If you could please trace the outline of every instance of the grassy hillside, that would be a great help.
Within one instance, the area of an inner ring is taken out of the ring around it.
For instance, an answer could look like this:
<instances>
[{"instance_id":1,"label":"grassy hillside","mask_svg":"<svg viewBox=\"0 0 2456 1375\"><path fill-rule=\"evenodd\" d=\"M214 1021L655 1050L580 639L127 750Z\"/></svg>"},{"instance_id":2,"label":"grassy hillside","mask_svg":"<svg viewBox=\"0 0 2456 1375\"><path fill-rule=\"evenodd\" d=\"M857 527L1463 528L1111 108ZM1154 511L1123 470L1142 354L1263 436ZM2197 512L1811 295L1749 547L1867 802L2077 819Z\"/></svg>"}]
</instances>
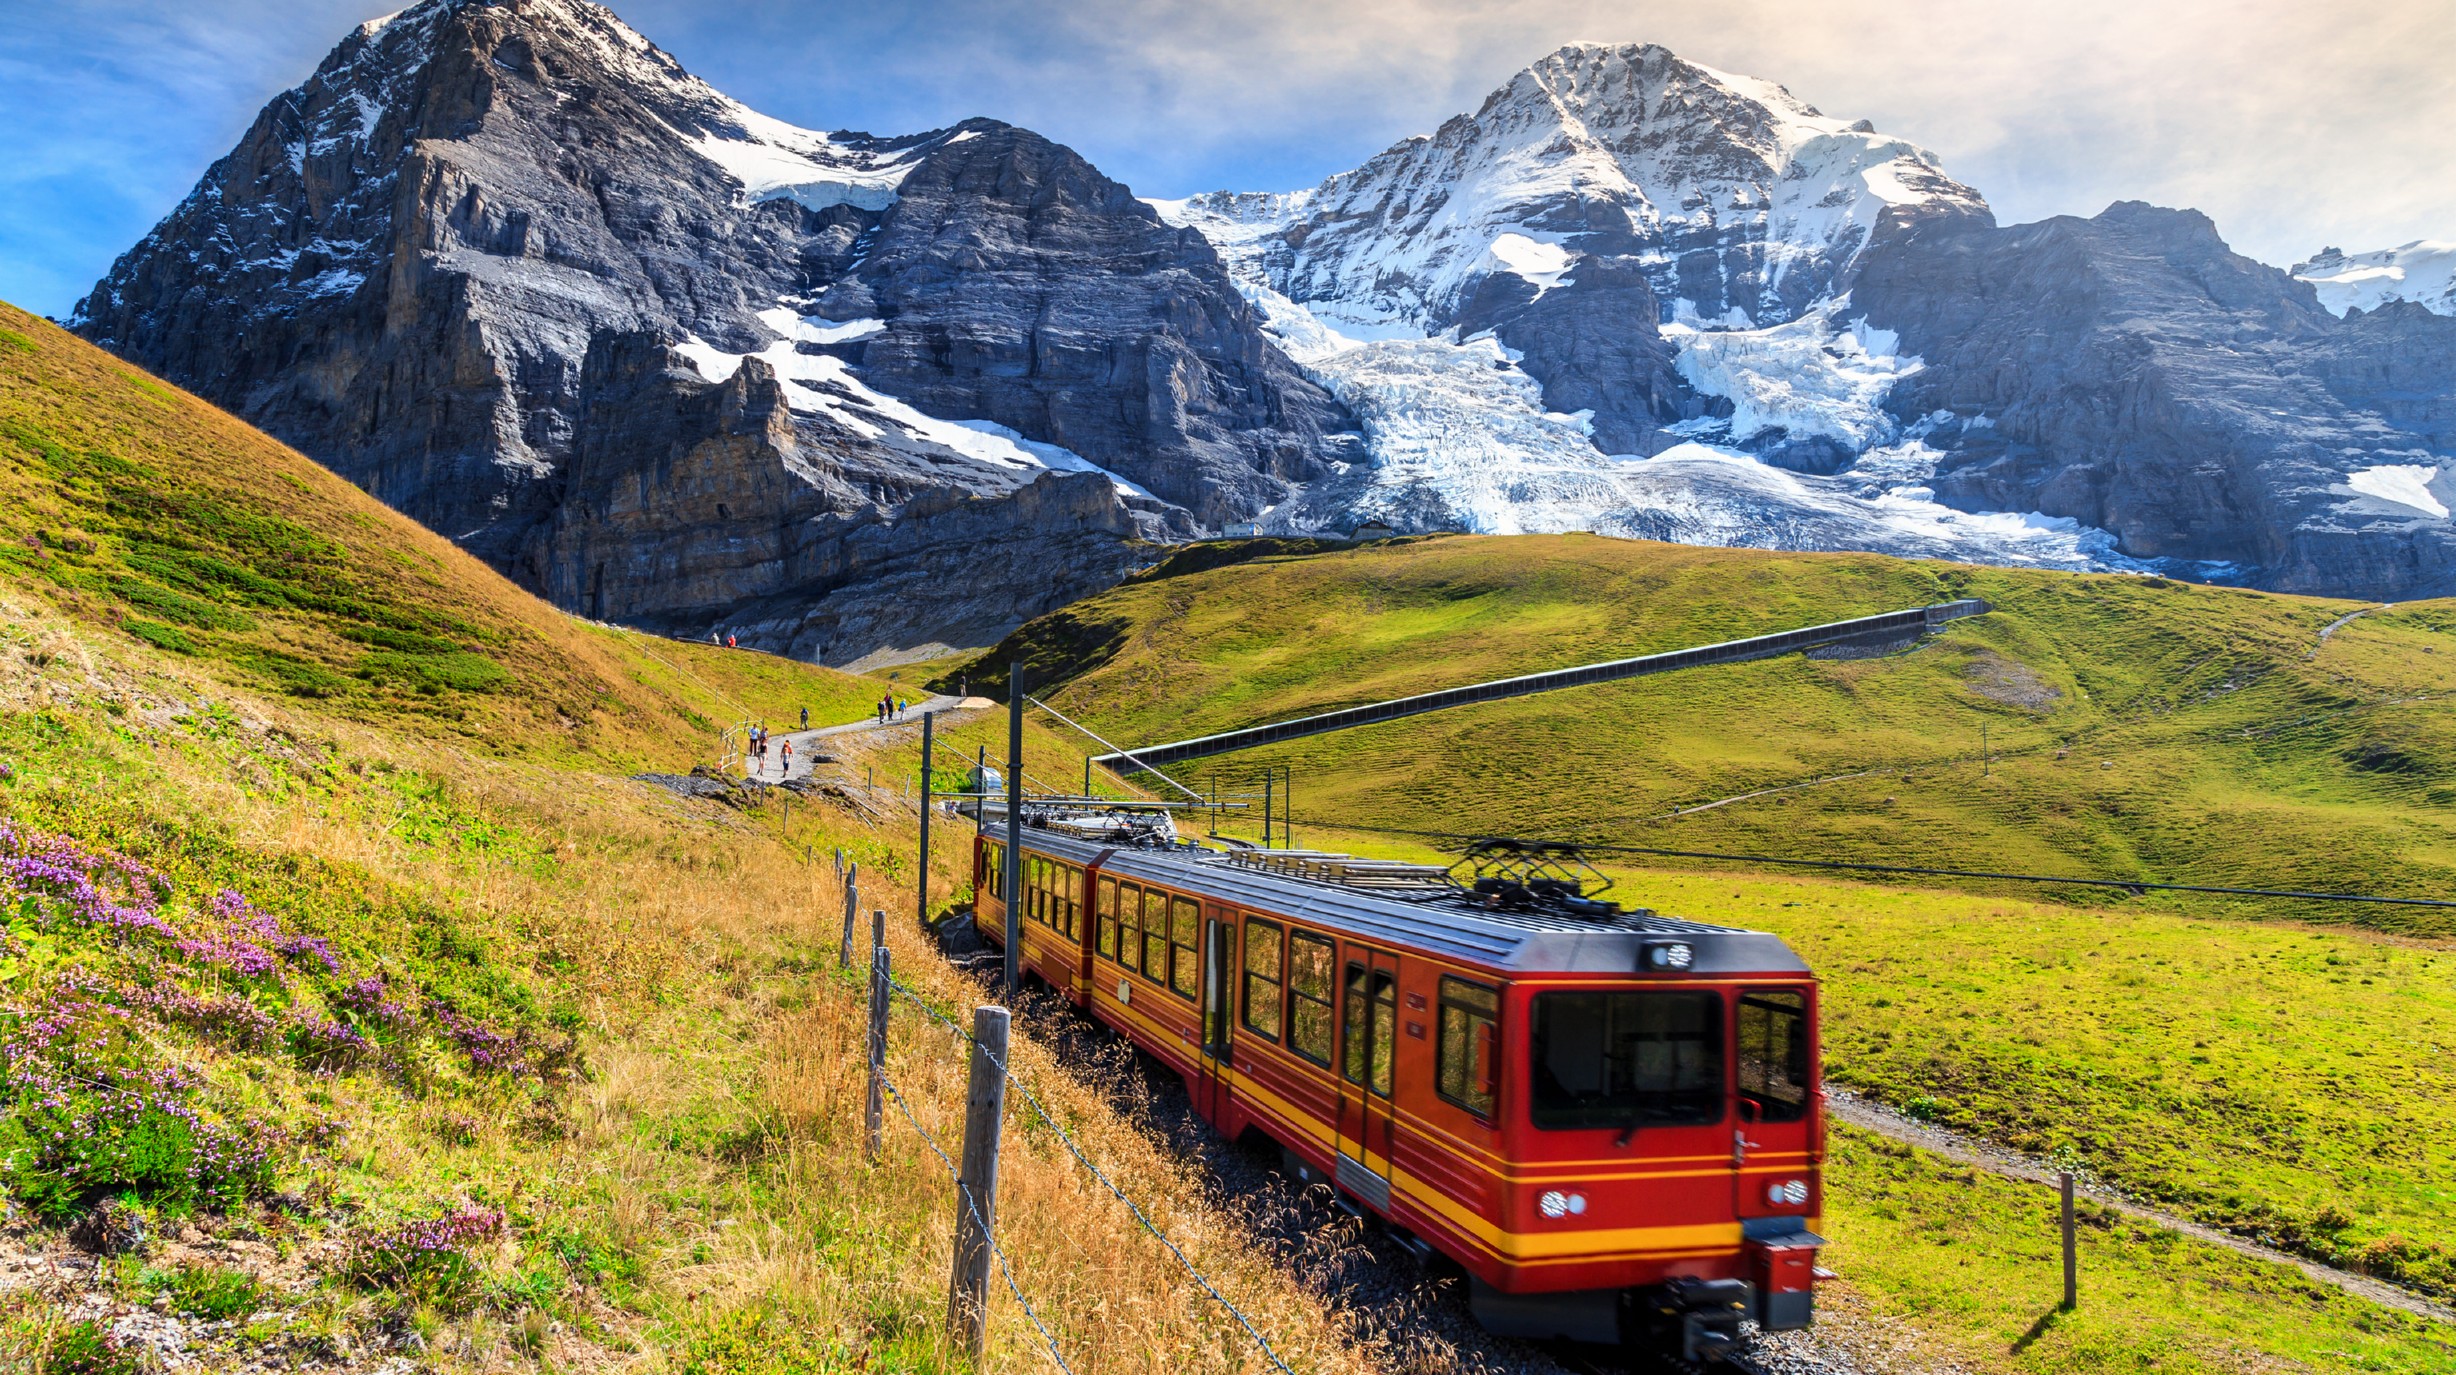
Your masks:
<instances>
[{"instance_id":1,"label":"grassy hillside","mask_svg":"<svg viewBox=\"0 0 2456 1375\"><path fill-rule=\"evenodd\" d=\"M209 405L157 382L35 318L0 304L0 579L38 594L60 614L188 660L229 686L316 703L318 714L464 740L494 752L644 761L712 747L716 731L745 717L850 720L862 715L873 689L857 678L707 646L663 641L564 617L322 468Z\"/></svg>"},{"instance_id":2,"label":"grassy hillside","mask_svg":"<svg viewBox=\"0 0 2456 1375\"><path fill-rule=\"evenodd\" d=\"M1020 652L1036 680L1066 677L1053 702L1123 744L1150 743L1452 685L1974 596L1996 605L1913 653L1857 662L1775 659L1474 706L1183 766L1187 775L1238 778L1281 763L1294 769L1298 818L1401 831L1503 832L1664 847L2217 884L2445 896L2456 880L2456 602L2411 603L2322 630L2363 605L2109 576L2072 576L1853 555L1785 555L1570 537L1432 539L1311 557L1277 557L1132 583L1031 624L972 668L976 682ZM2268 907L2266 913L2424 932L2456 929L2426 909ZM1773 787L1787 790L1676 817L1679 810Z\"/></svg>"},{"instance_id":3,"label":"grassy hillside","mask_svg":"<svg viewBox=\"0 0 2456 1375\"><path fill-rule=\"evenodd\" d=\"M916 814L897 786L912 730L844 740L829 795L736 808L682 800L623 774L689 766L737 716L858 718L875 685L813 667L636 637L567 620L285 449L27 316L0 329L0 942L0 1368L42 1375L133 1375L159 1369L803 1371L959 1369L939 1339L953 1202L934 1155L906 1125L873 1167L860 1154L861 990L834 973L841 904L831 849L860 863L904 977L942 1008L979 996L923 947L912 925ZM1221 1311L1042 1130L1009 1133L1001 1233L1041 1318L1076 1357L1116 1340L1111 1368L1248 1369L1251 1349ZM1165 1153L1028 1043L1016 1069L1301 1371L1349 1371L1373 1359ZM943 1140L959 1129L964 1058L939 1030L900 1015L890 1060L915 1116ZM1007 1299L993 1303L992 1367L1042 1360L1033 1323ZM142 1247L81 1267L68 1237L142 1232ZM943 827L933 904L954 898L962 828Z\"/></svg>"},{"instance_id":4,"label":"grassy hillside","mask_svg":"<svg viewBox=\"0 0 2456 1375\"><path fill-rule=\"evenodd\" d=\"M1122 743L1153 742L1477 680L1979 595L1998 608L1909 653L1852 662L1779 659L1463 708L1179 767L1180 776L1252 789L1263 767L1292 769L1298 843L1438 860L1443 836L1508 832L1657 847L2174 881L2448 897L2456 854L2456 604L2410 604L2330 626L2365 606L2122 578L2030 573L1848 555L1781 555L1566 538L1439 539L1153 575L1028 626L973 667L976 678L1019 654L1059 708ZM2140 1198L2444 1297L2456 1296L2456 1138L2434 1106L2456 1093L2446 1054L2456 1043L2456 925L2435 911L1958 884L1961 891L1827 880L1625 855L1612 864L1623 901L1782 933L1812 960L1830 986L1829 1070L1837 1084L2017 1150L2066 1162ZM1956 1327L1953 1268L1884 1250L1896 1296L1937 1326ZM1836 1186L1864 1225L1900 1240L1879 1197Z\"/></svg>"},{"instance_id":5,"label":"grassy hillside","mask_svg":"<svg viewBox=\"0 0 2456 1375\"><path fill-rule=\"evenodd\" d=\"M0 514L12 541L0 569L0 1366L47 1375L138 1375L174 1349L194 1369L633 1371L694 1375L966 1368L937 1339L953 1207L937 1161L892 1107L884 1160L861 1163L859 992L834 972L840 898L825 853L841 846L869 878L863 906L886 906L898 972L942 1009L977 1000L913 935L915 730L842 738L829 797L733 809L679 799L621 775L704 758L719 724L745 715L858 717L876 682L569 622L280 447L25 316L0 320ZM2040 1199L1846 1133L1833 1176L1828 1338L1894 1371L2456 1370L2444 1333L2206 1248L2109 1224L2088 1234L2084 1314L2048 1323ZM1338 1302L1357 1249L1340 1229L1300 1246L1247 1231L1249 1200L1225 1197L1041 1043L1021 1041L1016 1071L1299 1372L1487 1370L1523 1359L1391 1319L1425 1300ZM999 1233L1039 1319L1078 1370L1254 1371L1266 1368L1227 1317L1037 1123L1008 1132ZM1912 902L1880 912L1847 884L1695 878L1665 902L1724 917L1795 912L1805 941L1830 903L1836 945L1911 949L1976 913ZM1953 1015L1915 960L1855 986L1839 948L1815 949L1836 982L1839 1057L1882 1089L1883 1046ZM943 1033L899 1012L889 1061L917 1119L944 1141L960 1121L963 1058ZM2071 910L2003 905L2001 929L1953 978L2013 979ZM1046 1358L1035 1322L997 1296L986 1369L1034 1369ZM2230 957L2271 959L2285 1000L2334 982L2338 936L2288 958L2229 944ZM84 1270L68 1262L70 1227L136 1222L147 1245ZM1079 778L1081 741L1032 723L1029 773L1047 787ZM2361 1097L2427 1065L2353 1065L2349 1048L2312 1064ZM2438 1184L2379 1173L2361 1203L2402 1224ZM2349 1152L2331 1147L2316 1172L2230 1157L2263 1190L2331 1180ZM932 906L957 898L962 826L939 827ZM986 713L942 731L949 764L1004 736ZM1966 1033L1981 1048L2024 1034L2009 1002ZM2112 963L2075 977L2093 1003L2124 997ZM2398 1005L2427 1038L2438 1001ZM2359 1046L2369 1004L2337 1032ZM2446 984L2435 964L2394 972Z\"/></svg>"}]
</instances>

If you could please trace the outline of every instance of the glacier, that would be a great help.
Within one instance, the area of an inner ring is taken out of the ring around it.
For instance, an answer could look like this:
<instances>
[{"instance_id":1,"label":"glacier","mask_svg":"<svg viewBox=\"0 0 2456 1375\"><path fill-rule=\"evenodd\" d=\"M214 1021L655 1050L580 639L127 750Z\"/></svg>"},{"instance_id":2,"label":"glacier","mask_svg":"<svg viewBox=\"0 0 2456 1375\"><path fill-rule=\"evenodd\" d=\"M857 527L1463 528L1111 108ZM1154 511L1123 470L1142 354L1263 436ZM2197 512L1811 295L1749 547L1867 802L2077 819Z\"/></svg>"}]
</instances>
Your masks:
<instances>
[{"instance_id":1,"label":"glacier","mask_svg":"<svg viewBox=\"0 0 2456 1375\"><path fill-rule=\"evenodd\" d=\"M1916 145L1820 113L1773 84L1685 62L1659 48L1577 44L1555 51L1465 114L1310 189L1277 193L1225 192L1148 202L1165 221L1206 236L1280 348L1356 413L1366 437L1365 462L1262 513L1256 527L1271 533L1319 533L1377 520L1398 529L1510 534L1582 531L1701 544L1878 552L2026 566L2144 572L2154 565L2122 556L2109 532L2034 513L1968 513L1941 504L1928 483L1941 456L1885 408L1889 392L1923 365L1849 312L1848 276L1857 255L1889 213L1984 213L1984 203ZM1520 354L1460 318L1485 279L1516 278L1534 301L1574 280L1586 245L1601 238L1642 266L1664 308L1659 328L1680 379L1713 409L1665 428L1658 453L1610 453L1597 443L1592 413L1551 410ZM1844 461L1831 473L1792 471L1754 453L1821 441Z\"/></svg>"}]
</instances>

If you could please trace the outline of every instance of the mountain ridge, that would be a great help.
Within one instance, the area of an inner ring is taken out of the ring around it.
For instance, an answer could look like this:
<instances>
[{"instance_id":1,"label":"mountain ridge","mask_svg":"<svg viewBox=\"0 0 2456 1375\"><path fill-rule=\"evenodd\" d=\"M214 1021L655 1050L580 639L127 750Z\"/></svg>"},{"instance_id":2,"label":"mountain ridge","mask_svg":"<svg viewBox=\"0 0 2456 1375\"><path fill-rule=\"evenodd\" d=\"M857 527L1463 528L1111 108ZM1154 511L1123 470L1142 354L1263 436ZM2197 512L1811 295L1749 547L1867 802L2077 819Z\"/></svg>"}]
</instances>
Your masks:
<instances>
[{"instance_id":1,"label":"mountain ridge","mask_svg":"<svg viewBox=\"0 0 2456 1375\"><path fill-rule=\"evenodd\" d=\"M1571 44L1540 58L1467 112L1306 190L1143 201L1061 144L989 118L898 137L799 129L727 98L589 0L434 0L352 31L79 306L78 331L258 422L565 607L682 635L732 634L834 664L975 640L1122 578L1160 544L1235 528L1314 536L1379 521L1405 531L1598 532L1701 543L1889 552L2019 565L2150 572L2391 598L2449 589L2456 341L2423 309L2322 310L2317 285L2204 245L2154 273L2116 272L2102 327L2051 320L2088 270L2074 258L1989 328L2021 337L2060 327L2088 359L1991 379L1964 309L1898 287L1983 243L2019 258L2062 241L2008 228L1927 149L1652 45ZM2255 334L2151 372L2124 332L2219 327ZM2174 532L2178 463L2109 458L2157 450L2225 471L2194 535ZM2169 397L2105 430L2080 409L2132 392ZM2306 398L2284 438L2258 394L2282 386ZM2206 307L2199 271L2264 299ZM1879 262L1891 294L1859 290Z\"/></svg>"}]
</instances>

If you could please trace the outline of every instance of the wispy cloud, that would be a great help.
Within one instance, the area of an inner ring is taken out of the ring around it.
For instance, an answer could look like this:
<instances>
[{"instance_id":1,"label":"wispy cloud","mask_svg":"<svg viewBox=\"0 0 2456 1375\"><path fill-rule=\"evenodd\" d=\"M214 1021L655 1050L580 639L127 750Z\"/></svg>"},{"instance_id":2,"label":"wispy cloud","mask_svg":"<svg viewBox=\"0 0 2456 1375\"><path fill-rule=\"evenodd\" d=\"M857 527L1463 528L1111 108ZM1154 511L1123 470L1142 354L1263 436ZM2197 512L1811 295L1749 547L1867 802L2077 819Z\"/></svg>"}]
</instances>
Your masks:
<instances>
[{"instance_id":1,"label":"wispy cloud","mask_svg":"<svg viewBox=\"0 0 2456 1375\"><path fill-rule=\"evenodd\" d=\"M2244 252L2283 263L2332 242L2355 249L2456 233L2456 63L2448 62L2452 0L2391 0L2362 7L2308 0L1896 0L1881 6L1810 0L1086 0L1054 5L997 0L741 0L622 0L623 16L724 90L796 122L890 132L992 114L1066 140L1145 194L1306 185L1475 104L1518 67L1567 40L1656 41L1707 64L1779 80L1812 103L1924 142L2013 221L2096 210L2125 197L2201 207ZM59 311L229 146L269 95L301 78L350 25L392 6L331 0L90 0L78 5L0 9L0 119L12 145L0 168L0 294Z\"/></svg>"}]
</instances>

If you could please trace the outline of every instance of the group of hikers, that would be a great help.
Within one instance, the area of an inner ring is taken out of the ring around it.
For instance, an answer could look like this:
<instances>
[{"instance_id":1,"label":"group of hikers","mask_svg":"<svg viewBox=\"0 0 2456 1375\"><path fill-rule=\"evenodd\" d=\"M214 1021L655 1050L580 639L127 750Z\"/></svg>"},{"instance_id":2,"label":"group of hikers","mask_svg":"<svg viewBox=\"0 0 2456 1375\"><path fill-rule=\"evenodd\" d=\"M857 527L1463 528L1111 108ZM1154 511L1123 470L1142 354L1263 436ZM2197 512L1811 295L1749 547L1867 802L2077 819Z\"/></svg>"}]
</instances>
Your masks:
<instances>
[{"instance_id":1,"label":"group of hikers","mask_svg":"<svg viewBox=\"0 0 2456 1375\"><path fill-rule=\"evenodd\" d=\"M767 771L767 762L771 737L765 726L752 726L749 739L749 749L754 775L763 776ZM793 744L789 737L774 742L779 746L779 775L790 778L793 754ZM803 722L807 725L807 708L803 712Z\"/></svg>"},{"instance_id":2,"label":"group of hikers","mask_svg":"<svg viewBox=\"0 0 2456 1375\"><path fill-rule=\"evenodd\" d=\"M771 742L776 746L777 772L781 777L790 777L794 750L792 739L774 737L765 725L752 725L750 729L746 747L748 769L754 777L767 775ZM910 700L886 694L873 704L876 724L884 724L903 719L910 708ZM800 709L800 727L805 731L809 730L810 712L806 706Z\"/></svg>"}]
</instances>

